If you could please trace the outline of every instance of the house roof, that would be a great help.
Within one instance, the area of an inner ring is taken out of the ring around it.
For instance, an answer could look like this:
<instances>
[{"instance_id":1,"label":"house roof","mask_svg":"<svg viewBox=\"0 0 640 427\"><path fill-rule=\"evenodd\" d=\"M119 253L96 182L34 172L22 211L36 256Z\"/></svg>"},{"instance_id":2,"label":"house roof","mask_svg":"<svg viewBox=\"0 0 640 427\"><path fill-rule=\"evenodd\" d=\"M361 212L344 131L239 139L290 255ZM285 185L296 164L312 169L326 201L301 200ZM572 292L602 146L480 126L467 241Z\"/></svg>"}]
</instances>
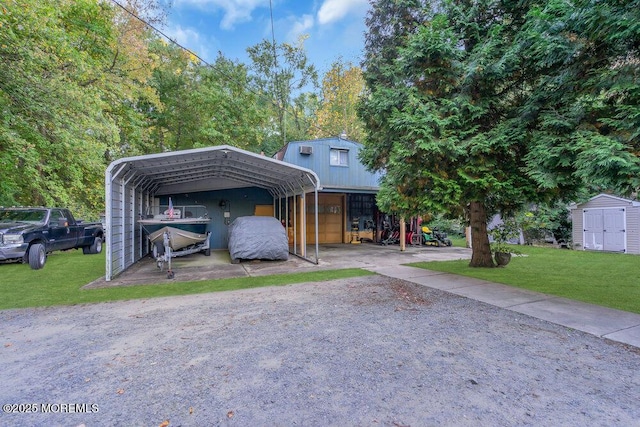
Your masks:
<instances>
[{"instance_id":1,"label":"house roof","mask_svg":"<svg viewBox=\"0 0 640 427\"><path fill-rule=\"evenodd\" d=\"M138 188L143 188L153 194L160 195L245 187L258 187L266 189L274 196L287 196L321 189L318 176L312 170L227 145L123 158L113 162L107 170L107 179L121 178L129 182L134 182Z\"/></svg>"}]
</instances>

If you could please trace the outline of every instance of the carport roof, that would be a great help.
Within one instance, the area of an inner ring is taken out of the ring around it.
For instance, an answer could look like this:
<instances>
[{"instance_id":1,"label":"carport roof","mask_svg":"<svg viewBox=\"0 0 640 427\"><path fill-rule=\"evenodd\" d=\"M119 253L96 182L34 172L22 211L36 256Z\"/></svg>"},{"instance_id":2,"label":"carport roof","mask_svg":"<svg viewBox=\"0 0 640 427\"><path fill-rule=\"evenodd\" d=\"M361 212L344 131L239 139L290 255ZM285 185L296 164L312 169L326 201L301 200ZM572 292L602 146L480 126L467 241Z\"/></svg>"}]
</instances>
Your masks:
<instances>
[{"instance_id":1,"label":"carport roof","mask_svg":"<svg viewBox=\"0 0 640 427\"><path fill-rule=\"evenodd\" d=\"M227 145L123 158L115 161L107 169L107 180L121 179L155 195L160 195L248 187L258 187L266 189L274 196L290 196L321 189L318 177L312 170Z\"/></svg>"}]
</instances>

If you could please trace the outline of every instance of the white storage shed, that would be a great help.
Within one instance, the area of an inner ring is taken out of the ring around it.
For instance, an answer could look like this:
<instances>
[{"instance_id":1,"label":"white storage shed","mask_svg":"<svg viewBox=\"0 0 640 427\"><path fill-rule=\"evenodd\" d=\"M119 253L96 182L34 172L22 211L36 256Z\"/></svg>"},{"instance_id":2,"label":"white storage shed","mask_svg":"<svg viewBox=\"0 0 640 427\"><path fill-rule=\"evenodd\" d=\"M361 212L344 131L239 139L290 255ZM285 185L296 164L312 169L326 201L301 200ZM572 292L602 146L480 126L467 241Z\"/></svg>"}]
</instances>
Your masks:
<instances>
[{"instance_id":1,"label":"white storage shed","mask_svg":"<svg viewBox=\"0 0 640 427\"><path fill-rule=\"evenodd\" d=\"M305 218L305 194L314 197L316 208L320 183L316 173L308 169L227 145L123 158L112 162L107 169L105 176L105 191L106 205L105 216L106 280L109 281L149 253L141 228L137 221L153 198L163 195L251 187L266 189L273 197L274 213L283 211L282 207L295 200L294 209L299 205L301 210L300 218ZM300 235L300 241L293 241L293 253L318 263L318 244L315 248L315 261L306 255L306 224L302 221L298 223L296 218L288 218L299 231L294 236ZM316 231L318 218L315 214ZM295 252L300 248L300 253Z\"/></svg>"},{"instance_id":2,"label":"white storage shed","mask_svg":"<svg viewBox=\"0 0 640 427\"><path fill-rule=\"evenodd\" d=\"M634 254L640 254L640 202L607 194L600 194L583 203L570 205L572 224L572 236L575 249L630 253Z\"/></svg>"}]
</instances>

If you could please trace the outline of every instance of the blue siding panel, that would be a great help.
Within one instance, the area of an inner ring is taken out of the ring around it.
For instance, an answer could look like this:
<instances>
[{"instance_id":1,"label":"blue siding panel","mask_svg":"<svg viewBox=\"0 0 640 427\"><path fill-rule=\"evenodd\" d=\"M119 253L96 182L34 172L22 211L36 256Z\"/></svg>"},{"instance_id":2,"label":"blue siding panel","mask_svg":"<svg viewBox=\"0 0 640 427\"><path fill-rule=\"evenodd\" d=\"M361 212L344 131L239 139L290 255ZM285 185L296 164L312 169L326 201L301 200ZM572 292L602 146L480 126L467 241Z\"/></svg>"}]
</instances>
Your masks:
<instances>
[{"instance_id":1,"label":"blue siding panel","mask_svg":"<svg viewBox=\"0 0 640 427\"><path fill-rule=\"evenodd\" d=\"M375 192L379 190L380 173L372 173L366 170L365 166L359 160L358 155L362 145L353 141L336 138L328 138L309 141L298 141L290 142L285 148L282 159L287 162L313 170L318 176L324 191L363 192ZM331 166L330 161L330 149L339 149L348 150L348 166ZM312 154L300 154L300 146L307 146L312 147Z\"/></svg>"}]
</instances>

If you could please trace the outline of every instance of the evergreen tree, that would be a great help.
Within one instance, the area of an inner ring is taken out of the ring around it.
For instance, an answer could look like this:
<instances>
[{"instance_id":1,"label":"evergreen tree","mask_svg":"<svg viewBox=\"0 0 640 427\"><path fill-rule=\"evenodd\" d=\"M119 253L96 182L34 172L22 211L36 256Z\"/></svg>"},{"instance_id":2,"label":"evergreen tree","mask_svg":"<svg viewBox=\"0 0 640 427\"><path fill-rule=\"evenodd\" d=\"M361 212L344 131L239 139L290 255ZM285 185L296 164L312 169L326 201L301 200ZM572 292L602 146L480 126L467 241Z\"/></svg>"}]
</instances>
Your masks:
<instances>
[{"instance_id":1,"label":"evergreen tree","mask_svg":"<svg viewBox=\"0 0 640 427\"><path fill-rule=\"evenodd\" d=\"M597 171L600 184L637 189L638 164L637 63L639 7L634 9L616 1L571 3L564 1L537 2L525 0L447 0L438 3L418 0L381 0L374 3L367 20L368 30L364 68L368 92L359 110L368 132L361 158L371 169L386 171L378 201L383 209L407 215L436 212L466 215L472 230L473 253L470 266L493 267L486 227L487 218L495 212L512 213L524 203L569 198L584 186L584 179ZM601 131L583 132L598 111L597 123L608 126L606 139ZM613 31L605 36L607 47L589 45L600 39L603 25ZM615 17L628 19L614 30ZM585 47L599 51L595 61ZM604 169L588 163L585 159L595 159ZM597 106L609 102L609 109ZM615 67L624 68L627 72L617 72Z\"/></svg>"}]
</instances>

